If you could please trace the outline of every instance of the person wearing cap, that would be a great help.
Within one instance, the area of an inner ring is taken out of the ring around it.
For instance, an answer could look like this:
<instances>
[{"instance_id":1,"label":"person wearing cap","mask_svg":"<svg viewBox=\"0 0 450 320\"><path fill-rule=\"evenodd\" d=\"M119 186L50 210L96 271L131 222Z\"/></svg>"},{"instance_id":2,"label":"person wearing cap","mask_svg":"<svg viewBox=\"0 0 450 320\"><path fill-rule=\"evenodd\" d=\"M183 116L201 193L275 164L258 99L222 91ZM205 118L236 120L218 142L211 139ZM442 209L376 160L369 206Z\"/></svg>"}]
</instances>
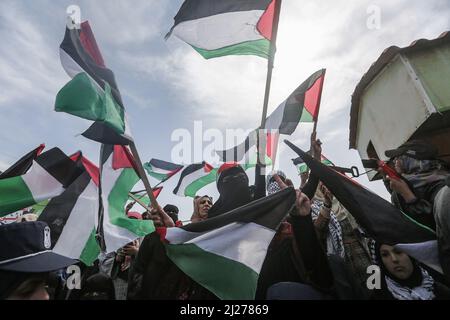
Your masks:
<instances>
[{"instance_id":1,"label":"person wearing cap","mask_svg":"<svg viewBox=\"0 0 450 320\"><path fill-rule=\"evenodd\" d=\"M431 144L418 140L412 140L395 149L386 151L385 155L393 161L396 172L400 175L401 179L385 178L385 182L390 191L393 204L417 221L430 227L436 230L438 240L440 261L446 276L450 281L450 171L443 161L438 160L438 151L436 147Z\"/></svg>"},{"instance_id":2,"label":"person wearing cap","mask_svg":"<svg viewBox=\"0 0 450 320\"><path fill-rule=\"evenodd\" d=\"M51 247L51 238L50 229L46 223L41 221L17 223L0 226L0 299L23 300L49 300L49 295L46 288L46 284L49 273L69 266L77 263L79 261L52 252Z\"/></svg>"}]
</instances>

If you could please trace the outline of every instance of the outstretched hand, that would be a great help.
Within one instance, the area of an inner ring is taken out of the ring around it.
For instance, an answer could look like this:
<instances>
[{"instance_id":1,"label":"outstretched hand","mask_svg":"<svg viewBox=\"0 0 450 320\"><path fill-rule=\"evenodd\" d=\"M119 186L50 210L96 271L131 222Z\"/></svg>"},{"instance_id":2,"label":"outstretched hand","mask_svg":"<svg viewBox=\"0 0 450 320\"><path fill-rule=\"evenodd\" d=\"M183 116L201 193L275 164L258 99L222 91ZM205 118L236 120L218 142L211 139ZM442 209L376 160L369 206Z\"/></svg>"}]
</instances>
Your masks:
<instances>
[{"instance_id":1,"label":"outstretched hand","mask_svg":"<svg viewBox=\"0 0 450 320\"><path fill-rule=\"evenodd\" d=\"M280 175L274 174L276 175L273 175L274 180L276 181L281 190L283 190L289 187L293 187L293 184L291 180L290 179L286 179L285 183L279 176Z\"/></svg>"}]
</instances>

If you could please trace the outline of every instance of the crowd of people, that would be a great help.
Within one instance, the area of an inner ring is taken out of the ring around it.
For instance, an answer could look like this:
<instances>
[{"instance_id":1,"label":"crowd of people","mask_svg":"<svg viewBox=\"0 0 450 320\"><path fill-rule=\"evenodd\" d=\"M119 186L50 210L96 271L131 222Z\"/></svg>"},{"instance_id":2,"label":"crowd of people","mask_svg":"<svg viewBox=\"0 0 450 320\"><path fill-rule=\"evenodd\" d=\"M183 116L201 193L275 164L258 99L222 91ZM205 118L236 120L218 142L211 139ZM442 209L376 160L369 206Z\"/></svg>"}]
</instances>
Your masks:
<instances>
[{"instance_id":1,"label":"crowd of people","mask_svg":"<svg viewBox=\"0 0 450 320\"><path fill-rule=\"evenodd\" d=\"M437 159L437 152L435 146L419 141L412 141L385 153L400 179L393 179L383 175L383 180L392 197L392 204L418 222L434 230L438 240L439 256L443 274L421 263L392 245L375 241L368 236L349 212L333 195L333 190L329 190L313 173L301 174L301 185L298 189L295 204L282 222L269 246L259 276L255 299L284 300L376 299L399 300L423 300L450 299L450 170L444 162ZM0 299L120 300L151 299L185 300L192 299L218 299L215 295L185 274L166 255L163 241L158 233L154 232L132 242L115 252L101 255L94 265L88 267L77 261L58 255L50 250L51 229L44 223L29 216L14 223L0 226ZM275 171L265 176L258 173L263 169L257 165L254 185L250 185L249 179L244 169L238 163L226 163L218 170L216 184L220 197L215 201L208 195L194 197L190 223L199 223L212 219L251 202L293 186L292 182L283 171ZM176 228L182 225L178 218L179 211L176 205L168 204L142 214L130 211L131 205L123 210L129 219L151 219L156 227ZM66 267L75 264L81 268L80 288L68 288ZM381 285L376 289L368 287L369 266L379 266ZM314 158L321 159L322 143L313 136L311 140L311 152Z\"/></svg>"}]
</instances>

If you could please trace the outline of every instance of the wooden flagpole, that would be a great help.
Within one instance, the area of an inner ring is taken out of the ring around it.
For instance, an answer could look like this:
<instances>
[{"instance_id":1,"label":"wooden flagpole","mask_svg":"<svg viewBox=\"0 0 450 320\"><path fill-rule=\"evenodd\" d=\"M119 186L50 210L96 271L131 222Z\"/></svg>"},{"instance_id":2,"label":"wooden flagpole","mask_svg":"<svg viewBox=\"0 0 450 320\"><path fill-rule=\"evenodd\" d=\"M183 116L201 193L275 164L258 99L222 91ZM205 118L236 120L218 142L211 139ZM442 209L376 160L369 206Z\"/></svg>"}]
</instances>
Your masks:
<instances>
[{"instance_id":1,"label":"wooden flagpole","mask_svg":"<svg viewBox=\"0 0 450 320\"><path fill-rule=\"evenodd\" d=\"M158 203L153 193L153 190L151 186L147 176L144 169L134 142L130 142L130 148L136 163L136 168L144 184L146 190L151 202L151 204L154 209L158 209L159 207Z\"/></svg>"},{"instance_id":2,"label":"wooden flagpole","mask_svg":"<svg viewBox=\"0 0 450 320\"><path fill-rule=\"evenodd\" d=\"M272 34L270 44L270 50L269 54L267 75L266 82L264 102L260 129L264 130L266 123L268 104L269 100L273 68L276 50L276 44L278 29L279 20L281 8L282 0L275 0L275 8L274 12ZM262 165L266 164L265 163L265 155L266 143L265 139L259 139L263 136L258 133L257 136L257 162Z\"/></svg>"}]
</instances>

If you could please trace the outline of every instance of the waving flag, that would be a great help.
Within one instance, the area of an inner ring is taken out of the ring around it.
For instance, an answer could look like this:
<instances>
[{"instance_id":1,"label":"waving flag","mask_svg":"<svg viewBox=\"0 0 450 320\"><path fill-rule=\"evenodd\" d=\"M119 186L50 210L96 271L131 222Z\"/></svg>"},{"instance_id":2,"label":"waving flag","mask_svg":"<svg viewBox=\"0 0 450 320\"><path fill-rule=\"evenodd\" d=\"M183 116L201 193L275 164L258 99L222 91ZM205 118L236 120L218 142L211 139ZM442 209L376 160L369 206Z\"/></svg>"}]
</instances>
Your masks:
<instances>
[{"instance_id":1,"label":"waving flag","mask_svg":"<svg viewBox=\"0 0 450 320\"><path fill-rule=\"evenodd\" d=\"M68 113L86 119L95 121L89 129L82 134L87 138L106 144L129 144L132 139L127 122L123 102L113 72L105 66L103 58L88 22L82 22L79 28L67 29L63 40L60 46L60 58L63 67L72 80L58 93L55 104L55 110Z\"/></svg>"},{"instance_id":2,"label":"waving flag","mask_svg":"<svg viewBox=\"0 0 450 320\"><path fill-rule=\"evenodd\" d=\"M52 247L53 251L62 255L70 257L74 259L78 259L87 265L92 265L97 258L100 252L100 247L97 243L96 238L96 227L95 223L99 208L98 179L98 168L97 171L97 176L91 177L87 170L59 196L51 200L39 217L39 220L47 222L52 232Z\"/></svg>"},{"instance_id":3,"label":"waving flag","mask_svg":"<svg viewBox=\"0 0 450 320\"><path fill-rule=\"evenodd\" d=\"M294 204L296 196L293 188L288 188L270 196L258 200L219 216L200 222L177 228L158 228L158 232L166 243L167 256L186 274L221 299L254 299L259 275L268 247L274 236L281 222Z\"/></svg>"},{"instance_id":4,"label":"waving flag","mask_svg":"<svg viewBox=\"0 0 450 320\"><path fill-rule=\"evenodd\" d=\"M316 121L318 115L325 73L326 69L321 69L313 74L306 80L281 104L277 108L266 120L265 129L268 129L273 138L277 134L291 135L296 129L300 122L307 122ZM222 162L235 161L241 161L245 154L249 151L251 147L256 145L257 139L257 130L253 130L249 135L244 142L230 149L222 151L216 151ZM267 147L273 150L275 148L275 144L266 143ZM268 141L274 140L271 137ZM270 152L268 149L266 153Z\"/></svg>"},{"instance_id":5,"label":"waving flag","mask_svg":"<svg viewBox=\"0 0 450 320\"><path fill-rule=\"evenodd\" d=\"M209 163L204 162L197 164L192 164L186 167L182 172L177 185L173 191L174 195L183 196L195 197L198 190L211 183L215 181L217 169L214 169Z\"/></svg>"},{"instance_id":6,"label":"waving flag","mask_svg":"<svg viewBox=\"0 0 450 320\"><path fill-rule=\"evenodd\" d=\"M0 180L0 216L5 215L41 202L41 201L55 197L61 194L82 172L72 160L68 157L58 148L54 148L42 154L34 160L30 169L23 175Z\"/></svg>"},{"instance_id":7,"label":"waving flag","mask_svg":"<svg viewBox=\"0 0 450 320\"><path fill-rule=\"evenodd\" d=\"M0 174L0 180L13 177L22 175L26 173L32 165L34 160L39 156L45 147L45 144L42 144L24 156L6 170Z\"/></svg>"},{"instance_id":8,"label":"waving flag","mask_svg":"<svg viewBox=\"0 0 450 320\"><path fill-rule=\"evenodd\" d=\"M186 0L175 17L175 23L167 37L173 34L190 45L206 59L214 58L229 55L255 55L268 59L272 34L275 0Z\"/></svg>"},{"instance_id":9,"label":"waving flag","mask_svg":"<svg viewBox=\"0 0 450 320\"><path fill-rule=\"evenodd\" d=\"M125 146L114 145L103 145L101 152L101 164L100 187L101 191L100 212L100 218L98 222L99 232L104 242L106 252L113 252L135 239L146 235L154 231L154 227L152 221L148 220L141 220L129 219L125 214L125 206L129 197L129 193L135 185L140 179L133 166L134 160L131 154Z\"/></svg>"},{"instance_id":10,"label":"waving flag","mask_svg":"<svg viewBox=\"0 0 450 320\"><path fill-rule=\"evenodd\" d=\"M165 181L180 171L183 167L183 166L161 160L155 159L151 159L149 162L144 164L144 167L149 175L160 181Z\"/></svg>"}]
</instances>

